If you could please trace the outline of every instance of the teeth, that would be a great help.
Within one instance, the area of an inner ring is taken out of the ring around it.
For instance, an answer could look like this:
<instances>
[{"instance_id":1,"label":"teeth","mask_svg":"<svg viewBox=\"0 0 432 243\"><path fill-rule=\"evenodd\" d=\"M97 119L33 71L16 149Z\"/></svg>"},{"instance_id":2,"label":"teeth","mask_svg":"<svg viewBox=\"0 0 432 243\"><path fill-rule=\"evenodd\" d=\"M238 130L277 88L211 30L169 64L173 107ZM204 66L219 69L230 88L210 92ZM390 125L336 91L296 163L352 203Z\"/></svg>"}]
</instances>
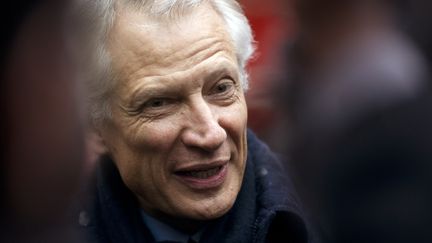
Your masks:
<instances>
[{"instance_id":1,"label":"teeth","mask_svg":"<svg viewBox=\"0 0 432 243\"><path fill-rule=\"evenodd\" d=\"M220 171L221 167L216 167L216 168L208 170L200 171L194 171L186 172L185 174L188 176L194 177L200 179L206 179L217 174Z\"/></svg>"}]
</instances>

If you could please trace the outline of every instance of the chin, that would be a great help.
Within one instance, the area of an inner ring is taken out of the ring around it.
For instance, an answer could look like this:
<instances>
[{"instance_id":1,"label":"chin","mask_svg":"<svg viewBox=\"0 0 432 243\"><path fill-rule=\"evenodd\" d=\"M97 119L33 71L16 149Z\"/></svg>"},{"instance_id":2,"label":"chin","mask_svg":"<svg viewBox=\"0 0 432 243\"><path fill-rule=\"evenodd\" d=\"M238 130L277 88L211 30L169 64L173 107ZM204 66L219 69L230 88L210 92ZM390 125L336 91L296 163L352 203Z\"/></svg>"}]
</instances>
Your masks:
<instances>
[{"instance_id":1,"label":"chin","mask_svg":"<svg viewBox=\"0 0 432 243\"><path fill-rule=\"evenodd\" d=\"M211 220L219 218L226 214L232 207L235 203L236 195L228 199L226 198L221 199L215 198L210 199L206 200L203 202L198 202L198 205L195 205L195 210L190 213L189 217L198 220ZM227 196L225 195L221 195L225 197Z\"/></svg>"},{"instance_id":2,"label":"chin","mask_svg":"<svg viewBox=\"0 0 432 243\"><path fill-rule=\"evenodd\" d=\"M185 195L179 194L173 208L177 209L171 214L184 218L202 221L211 220L219 218L226 214L233 206L236 200L241 187L241 180L231 174L230 173L224 186L216 191L204 193L193 193Z\"/></svg>"}]
</instances>

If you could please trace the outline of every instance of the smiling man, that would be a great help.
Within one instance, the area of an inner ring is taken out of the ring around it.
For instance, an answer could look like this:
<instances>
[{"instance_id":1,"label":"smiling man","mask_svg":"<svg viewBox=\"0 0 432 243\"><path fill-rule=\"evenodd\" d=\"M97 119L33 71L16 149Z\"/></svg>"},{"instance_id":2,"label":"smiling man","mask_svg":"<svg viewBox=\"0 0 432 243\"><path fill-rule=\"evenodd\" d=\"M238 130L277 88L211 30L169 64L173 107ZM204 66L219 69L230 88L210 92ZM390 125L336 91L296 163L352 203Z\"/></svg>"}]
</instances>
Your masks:
<instances>
[{"instance_id":1,"label":"smiling man","mask_svg":"<svg viewBox=\"0 0 432 243\"><path fill-rule=\"evenodd\" d=\"M246 64L253 52L252 36L249 24L237 2L229 0L219 1L181 0L149 1L82 1L81 9L90 17L88 37L92 36L94 56L87 59L93 61L86 67L92 67L89 85L90 112L95 130L106 153L102 157L97 170L94 206L81 214L81 221L94 242L260 242L280 240L284 242L307 242L308 235L296 197L285 180L281 166L276 157L247 128L247 109L244 94L247 85Z\"/></svg>"}]
</instances>

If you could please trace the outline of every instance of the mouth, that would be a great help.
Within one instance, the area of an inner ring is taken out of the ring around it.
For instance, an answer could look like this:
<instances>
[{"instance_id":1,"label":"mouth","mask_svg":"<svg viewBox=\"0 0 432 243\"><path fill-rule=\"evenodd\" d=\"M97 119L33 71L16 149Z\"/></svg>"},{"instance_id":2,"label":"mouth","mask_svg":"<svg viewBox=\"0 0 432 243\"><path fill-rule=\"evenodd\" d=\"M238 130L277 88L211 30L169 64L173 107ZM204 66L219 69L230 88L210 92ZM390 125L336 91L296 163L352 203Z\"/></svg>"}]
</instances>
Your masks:
<instances>
[{"instance_id":1,"label":"mouth","mask_svg":"<svg viewBox=\"0 0 432 243\"><path fill-rule=\"evenodd\" d=\"M225 180L227 174L228 166L228 161L223 164L219 165L215 165L186 168L174 172L174 174L182 183L191 188L200 190L216 188L223 184Z\"/></svg>"}]
</instances>

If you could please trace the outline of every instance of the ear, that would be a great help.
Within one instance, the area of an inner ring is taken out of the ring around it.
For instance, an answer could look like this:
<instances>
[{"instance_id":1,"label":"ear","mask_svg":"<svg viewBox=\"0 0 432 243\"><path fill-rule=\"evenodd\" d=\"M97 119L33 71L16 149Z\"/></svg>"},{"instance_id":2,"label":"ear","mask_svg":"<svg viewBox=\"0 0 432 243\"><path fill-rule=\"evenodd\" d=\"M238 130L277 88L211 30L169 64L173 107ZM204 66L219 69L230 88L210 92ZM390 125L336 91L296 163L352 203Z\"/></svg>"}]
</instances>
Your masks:
<instances>
[{"instance_id":1,"label":"ear","mask_svg":"<svg viewBox=\"0 0 432 243\"><path fill-rule=\"evenodd\" d=\"M104 140L99 131L95 130L96 129L92 129L86 132L86 146L87 156L88 160L92 162L97 161L100 156L105 154L108 153L108 150Z\"/></svg>"}]
</instances>

